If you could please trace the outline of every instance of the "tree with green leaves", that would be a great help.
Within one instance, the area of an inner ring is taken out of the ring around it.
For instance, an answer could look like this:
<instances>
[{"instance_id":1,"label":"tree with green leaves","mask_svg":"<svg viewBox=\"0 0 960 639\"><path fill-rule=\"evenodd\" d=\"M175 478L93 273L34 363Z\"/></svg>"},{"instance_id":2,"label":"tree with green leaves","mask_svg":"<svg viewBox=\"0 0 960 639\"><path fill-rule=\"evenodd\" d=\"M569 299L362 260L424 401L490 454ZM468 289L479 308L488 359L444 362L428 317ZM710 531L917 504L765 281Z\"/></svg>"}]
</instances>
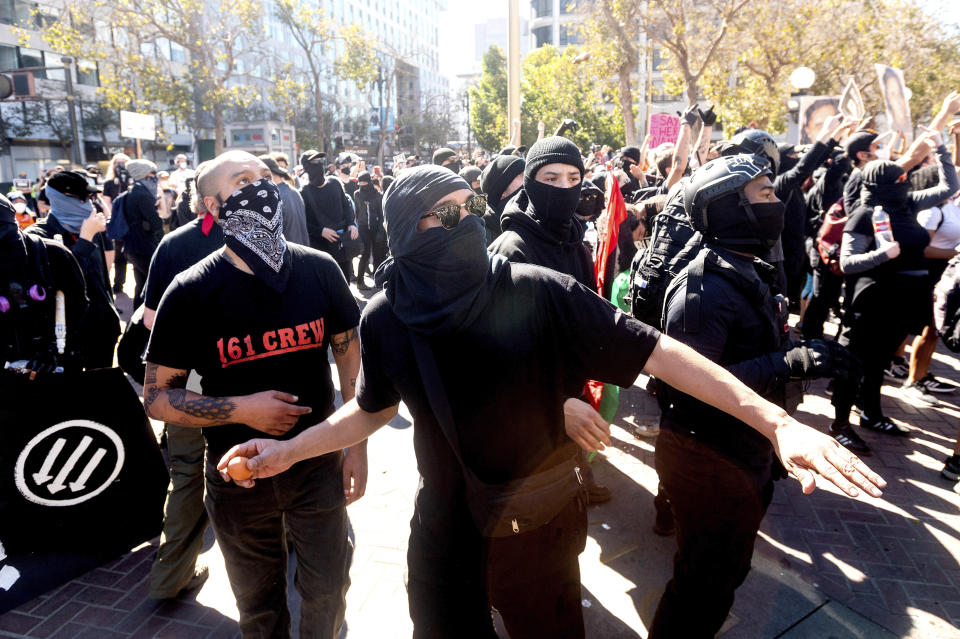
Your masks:
<instances>
[{"instance_id":1,"label":"tree with green leaves","mask_svg":"<svg viewBox=\"0 0 960 639\"><path fill-rule=\"evenodd\" d=\"M630 0L597 0L589 3L580 3L577 8L583 20L580 28L585 44L586 52L590 54L591 65L600 78L615 78L616 87L610 90L618 95L620 113L623 119L626 145L637 145L638 139L634 110L634 75L640 61L646 57L646 52L641 50L636 26L641 17L641 3Z\"/></svg>"},{"instance_id":2,"label":"tree with green leaves","mask_svg":"<svg viewBox=\"0 0 960 639\"><path fill-rule=\"evenodd\" d=\"M522 84L521 131L521 140L528 143L537 138L537 122L543 121L549 134L566 118L573 118L580 126L579 130L564 134L585 150L592 143L621 146L624 138L624 123L619 110L606 102L596 70L588 63L574 63L582 51L577 47L571 46L561 50L548 45L530 52L522 63L523 80Z\"/></svg>"},{"instance_id":3,"label":"tree with green leaves","mask_svg":"<svg viewBox=\"0 0 960 639\"><path fill-rule=\"evenodd\" d=\"M469 88L471 129L478 144L485 149L496 151L505 146L507 139L507 78L506 59L503 50L494 44L483 56L481 78Z\"/></svg>"},{"instance_id":4,"label":"tree with green leaves","mask_svg":"<svg viewBox=\"0 0 960 639\"><path fill-rule=\"evenodd\" d=\"M323 106L332 97L323 93L324 82L335 77L355 82L361 90L376 80L378 62L374 49L375 44L364 30L358 25L339 27L319 8L302 0L274 0L274 15L289 31L295 44L304 53L306 82L299 81L294 66L286 62L273 77L274 97L290 120L296 124L292 106L309 106L313 116L310 120L317 130L318 137L313 148L327 150L330 126ZM311 136L309 131L298 127L298 139L303 143L305 137ZM338 46L344 52L338 57L333 55ZM313 97L309 104L305 99L307 91ZM324 60L333 60L332 65Z\"/></svg>"}]
</instances>

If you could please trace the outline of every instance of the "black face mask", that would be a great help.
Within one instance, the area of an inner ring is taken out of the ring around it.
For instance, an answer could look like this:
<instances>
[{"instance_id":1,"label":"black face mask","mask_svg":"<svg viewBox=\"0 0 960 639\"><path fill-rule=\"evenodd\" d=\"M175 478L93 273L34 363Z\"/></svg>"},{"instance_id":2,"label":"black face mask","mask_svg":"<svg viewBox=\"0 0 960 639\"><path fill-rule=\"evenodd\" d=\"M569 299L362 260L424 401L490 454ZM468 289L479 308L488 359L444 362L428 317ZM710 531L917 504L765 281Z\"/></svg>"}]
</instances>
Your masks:
<instances>
[{"instance_id":1,"label":"black face mask","mask_svg":"<svg viewBox=\"0 0 960 639\"><path fill-rule=\"evenodd\" d=\"M219 215L224 232L225 244L249 266L255 275L280 294L284 292L291 270L288 248L282 235L283 229L282 202L277 187L267 179L261 179L235 192L221 204Z\"/></svg>"},{"instance_id":2,"label":"black face mask","mask_svg":"<svg viewBox=\"0 0 960 639\"><path fill-rule=\"evenodd\" d=\"M754 203L748 204L756 217L759 233L759 237L767 249L773 248L779 239L783 230L784 224L785 204L780 201L775 202L763 203Z\"/></svg>"},{"instance_id":3,"label":"black face mask","mask_svg":"<svg viewBox=\"0 0 960 639\"><path fill-rule=\"evenodd\" d=\"M898 183L866 186L863 187L870 199L896 206L905 204L907 200L912 185L907 181Z\"/></svg>"},{"instance_id":4,"label":"black face mask","mask_svg":"<svg viewBox=\"0 0 960 639\"><path fill-rule=\"evenodd\" d=\"M524 179L524 187L529 201L528 212L543 225L550 227L564 227L569 225L575 214L579 205L581 188L580 184L566 188L560 188L531 179Z\"/></svg>"},{"instance_id":5,"label":"black face mask","mask_svg":"<svg viewBox=\"0 0 960 639\"><path fill-rule=\"evenodd\" d=\"M316 186L322 186L325 181L325 168L320 164L306 163L303 168L306 174L308 175L310 183Z\"/></svg>"},{"instance_id":6,"label":"black face mask","mask_svg":"<svg viewBox=\"0 0 960 639\"><path fill-rule=\"evenodd\" d=\"M458 175L462 167L460 162L459 161L448 164L444 167L449 169Z\"/></svg>"},{"instance_id":7,"label":"black face mask","mask_svg":"<svg viewBox=\"0 0 960 639\"><path fill-rule=\"evenodd\" d=\"M522 189L518 188L496 201L488 200L488 205L498 216L502 215L507 203Z\"/></svg>"}]
</instances>

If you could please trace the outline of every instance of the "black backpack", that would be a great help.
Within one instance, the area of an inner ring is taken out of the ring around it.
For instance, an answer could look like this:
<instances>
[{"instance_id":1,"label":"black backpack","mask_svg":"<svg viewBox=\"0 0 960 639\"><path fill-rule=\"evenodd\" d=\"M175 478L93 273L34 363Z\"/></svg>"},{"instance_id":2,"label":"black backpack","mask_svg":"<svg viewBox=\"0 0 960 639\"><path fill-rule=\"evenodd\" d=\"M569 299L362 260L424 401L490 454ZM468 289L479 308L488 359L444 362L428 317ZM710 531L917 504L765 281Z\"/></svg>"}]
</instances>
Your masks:
<instances>
[{"instance_id":1,"label":"black backpack","mask_svg":"<svg viewBox=\"0 0 960 639\"><path fill-rule=\"evenodd\" d=\"M637 319L657 329L662 330L662 314L667 288L673 280L698 254L703 246L703 236L692 228L683 206L683 190L675 188L671 193L664 210L656 215L651 226L649 246L637 252L631 264L629 300L632 315Z\"/></svg>"}]
</instances>

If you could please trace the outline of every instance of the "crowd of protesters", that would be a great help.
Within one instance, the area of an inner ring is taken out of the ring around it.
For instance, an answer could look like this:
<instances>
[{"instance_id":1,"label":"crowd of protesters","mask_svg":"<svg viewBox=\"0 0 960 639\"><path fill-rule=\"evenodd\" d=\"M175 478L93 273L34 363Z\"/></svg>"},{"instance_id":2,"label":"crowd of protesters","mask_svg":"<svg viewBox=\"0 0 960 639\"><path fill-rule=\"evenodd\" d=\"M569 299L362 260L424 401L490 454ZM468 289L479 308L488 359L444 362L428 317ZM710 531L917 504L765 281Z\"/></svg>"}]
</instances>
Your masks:
<instances>
[{"instance_id":1,"label":"crowd of protesters","mask_svg":"<svg viewBox=\"0 0 960 639\"><path fill-rule=\"evenodd\" d=\"M753 544L777 479L793 476L810 493L818 475L850 495L878 495L885 482L856 457L872 452L860 432L907 437L911 426L884 415L880 394L886 376L906 398L930 407L956 388L928 372L944 319L935 317L934 290L959 290L951 263L960 245L958 154L960 93L952 93L912 145L897 152L871 121L831 116L803 147L785 144L753 127L714 142L715 111L694 104L681 114L678 138L667 145L580 148L561 134L577 126L572 120L524 147L517 122L508 147L469 156L448 147L386 167L369 166L356 155L307 150L297 158L229 151L192 169L182 154L166 172L150 161L116 154L101 179L97 168L49 171L34 185L22 174L0 206L1 301L0 320L13 338L2 342L9 368L31 375L121 365L142 384L145 412L163 423L171 474L163 531L150 579L150 597L166 599L198 587L208 572L197 560L208 523L215 531L237 603L243 636L287 636L291 622L286 603L287 553L295 551L302 636L337 637L342 629L353 547L346 507L364 495L367 474L366 439L395 416L402 400L414 418L414 450L421 476L410 533L407 592L416 637L493 637L492 606L512 637L583 637L578 557L586 540L586 507L616 497L592 477L591 455L609 444L617 387L629 387L644 370L662 410L660 426L638 434L656 437L656 533L678 537L674 572L653 618L650 637L710 637L720 629L750 568ZM802 426L790 416L802 400L805 380L827 378L836 414L827 434ZM54 317L49 302L22 295L34 267L68 296L69 349L50 348ZM124 331L115 300L132 268L134 312ZM944 478L960 481L960 442L941 470ZM954 137L952 154L940 136Z\"/></svg>"}]
</instances>

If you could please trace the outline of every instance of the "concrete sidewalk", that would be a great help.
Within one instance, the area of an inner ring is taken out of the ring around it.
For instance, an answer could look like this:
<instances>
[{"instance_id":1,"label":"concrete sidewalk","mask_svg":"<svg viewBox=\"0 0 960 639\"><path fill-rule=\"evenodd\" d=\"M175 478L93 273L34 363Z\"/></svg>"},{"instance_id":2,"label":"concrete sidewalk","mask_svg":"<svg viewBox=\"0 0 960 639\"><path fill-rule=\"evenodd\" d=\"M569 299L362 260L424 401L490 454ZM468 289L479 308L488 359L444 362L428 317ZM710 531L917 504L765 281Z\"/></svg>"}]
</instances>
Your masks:
<instances>
[{"instance_id":1,"label":"concrete sidewalk","mask_svg":"<svg viewBox=\"0 0 960 639\"><path fill-rule=\"evenodd\" d=\"M876 453L865 461L889 481L884 498L850 500L829 488L804 497L793 480L778 482L775 497L760 534L751 572L720 635L725 639L780 637L815 638L960 637L960 497L938 473L956 438L960 414L960 392L942 396L941 408L924 408L901 399L893 386L884 386L888 415L914 428L909 439L862 433ZM675 539L654 536L652 499L657 483L653 462L654 440L633 435L636 424L657 423L657 405L643 389L644 378L621 394L621 414L614 426L616 445L595 463L598 479L615 490L612 502L590 509L590 534L581 561L584 609L588 637L644 637L662 590L671 575ZM199 592L176 601L158 602L146 599L147 579L156 540L0 617L0 637L179 638L238 636L234 601L215 540L210 532L203 557L212 574ZM349 508L356 544L347 609L348 636L367 638L410 637L412 629L407 610L404 576L406 539L417 477L409 415L403 407L396 419L369 440L370 474L366 497ZM813 383L797 417L824 430L832 414L823 382ZM942 379L960 381L960 361L940 349L932 369ZM297 596L290 580L290 600L296 618Z\"/></svg>"}]
</instances>

